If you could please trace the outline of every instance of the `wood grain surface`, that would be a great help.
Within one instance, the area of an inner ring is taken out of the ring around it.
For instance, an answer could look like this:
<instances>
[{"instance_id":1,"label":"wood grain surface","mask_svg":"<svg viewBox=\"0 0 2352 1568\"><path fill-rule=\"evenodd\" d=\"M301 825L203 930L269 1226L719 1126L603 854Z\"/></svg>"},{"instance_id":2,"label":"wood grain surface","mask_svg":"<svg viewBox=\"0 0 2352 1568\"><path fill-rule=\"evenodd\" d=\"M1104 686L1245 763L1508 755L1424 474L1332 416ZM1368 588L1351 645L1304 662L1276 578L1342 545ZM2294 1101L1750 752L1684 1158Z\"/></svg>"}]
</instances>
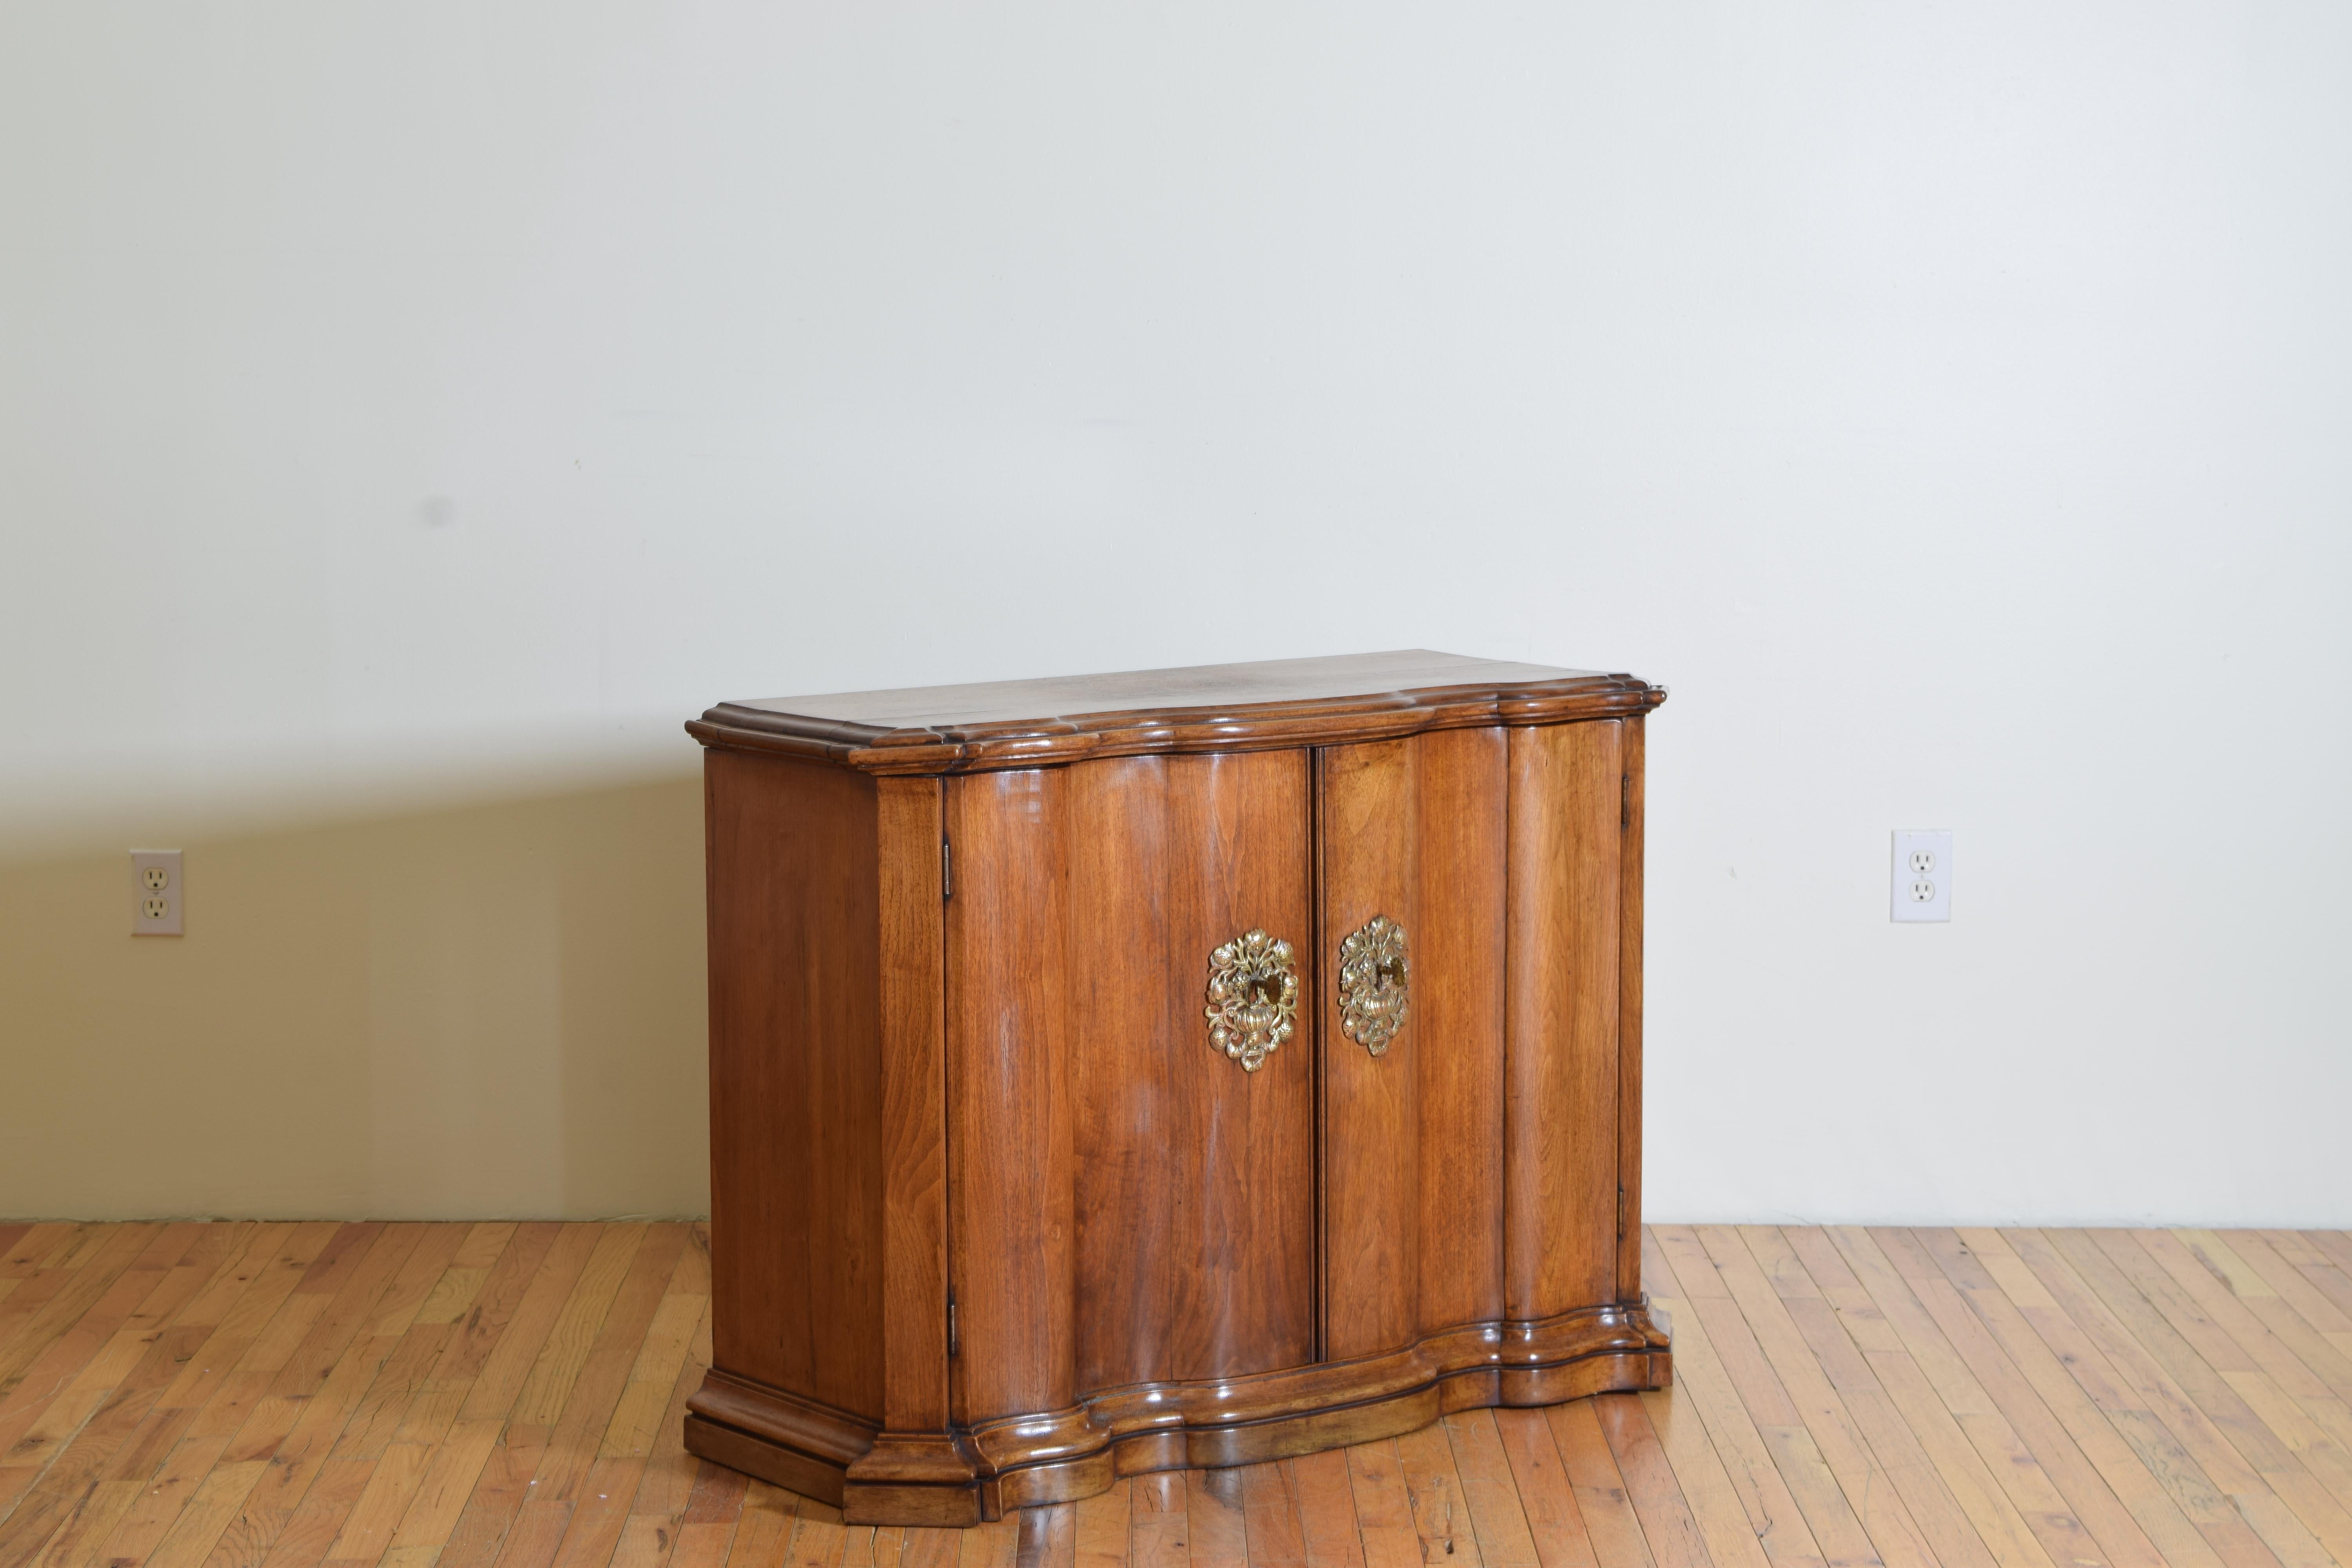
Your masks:
<instances>
[{"instance_id":1,"label":"wood grain surface","mask_svg":"<svg viewBox=\"0 0 2352 1568\"><path fill-rule=\"evenodd\" d=\"M1210 1049L1201 1013L1211 951L1253 927L1290 938L1310 984L1307 755L1281 752L1097 761L1066 769L998 772L948 781L958 892L948 903L954 1273L961 1332L993 1352L956 1362L959 1420L1058 1410L1092 1390L1150 1380L1219 1377L1295 1365L1312 1359L1313 1062L1309 1040L1295 1037L1253 1074Z\"/></svg>"},{"instance_id":2,"label":"wood grain surface","mask_svg":"<svg viewBox=\"0 0 2352 1568\"><path fill-rule=\"evenodd\" d=\"M877 780L803 762L714 751L706 753L712 1149L719 1362L729 1369L877 1422L883 1414L884 1253L882 879ZM894 942L902 947L905 889L893 889ZM908 1002L895 991L894 1024L903 1024Z\"/></svg>"},{"instance_id":3,"label":"wood grain surface","mask_svg":"<svg viewBox=\"0 0 2352 1568\"><path fill-rule=\"evenodd\" d=\"M1664 700L1666 692L1634 677L1482 659L1422 649L1380 653L720 703L686 729L707 746L801 756L879 774L939 774L1072 762L1088 757L1310 747L1466 727L1554 723L1643 714Z\"/></svg>"},{"instance_id":4,"label":"wood grain surface","mask_svg":"<svg viewBox=\"0 0 2352 1568\"><path fill-rule=\"evenodd\" d=\"M1380 914L1403 925L1410 977L1407 1022L1378 1057L1342 1033L1336 982L1318 987L1324 1092L1325 1355L1335 1360L1391 1351L1447 1326L1503 1319L1503 1154L1505 1102L1506 731L1487 727L1328 749L1321 756L1320 953L1336 955L1344 939Z\"/></svg>"},{"instance_id":5,"label":"wood grain surface","mask_svg":"<svg viewBox=\"0 0 2352 1568\"><path fill-rule=\"evenodd\" d=\"M1509 860L1507 1088L1505 1123L1505 1312L1511 1319L1534 1319L1617 1297L1619 1081L1617 998L1621 976L1619 866L1624 851L1622 823L1626 793L1622 721L1605 721L1509 731Z\"/></svg>"},{"instance_id":6,"label":"wood grain surface","mask_svg":"<svg viewBox=\"0 0 2352 1568\"><path fill-rule=\"evenodd\" d=\"M698 1225L0 1224L0 1568L2320 1568L2351 1562L2352 1236L2341 1232L1976 1230L1657 1226L1645 1233L1648 1288L1675 1322L1675 1386L1544 1409L1456 1413L1417 1433L1278 1462L1138 1476L1083 1501L1028 1509L972 1530L847 1525L836 1509L688 1455L681 1418L710 1361L708 1234Z\"/></svg>"}]
</instances>

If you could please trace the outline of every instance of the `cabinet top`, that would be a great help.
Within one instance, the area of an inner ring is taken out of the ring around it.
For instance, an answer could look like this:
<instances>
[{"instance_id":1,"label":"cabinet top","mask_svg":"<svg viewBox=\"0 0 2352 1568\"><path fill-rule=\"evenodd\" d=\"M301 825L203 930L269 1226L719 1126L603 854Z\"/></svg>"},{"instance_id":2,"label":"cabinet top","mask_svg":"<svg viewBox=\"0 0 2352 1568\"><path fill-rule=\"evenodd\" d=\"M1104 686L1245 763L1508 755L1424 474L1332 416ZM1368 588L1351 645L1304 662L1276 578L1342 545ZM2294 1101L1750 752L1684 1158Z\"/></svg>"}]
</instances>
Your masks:
<instances>
[{"instance_id":1,"label":"cabinet top","mask_svg":"<svg viewBox=\"0 0 2352 1568\"><path fill-rule=\"evenodd\" d=\"M943 773L1054 764L1097 756L1321 745L1477 725L1548 723L1642 713L1664 701L1666 692L1636 678L1416 650L726 702L686 726L706 746L797 754L885 774Z\"/></svg>"}]
</instances>

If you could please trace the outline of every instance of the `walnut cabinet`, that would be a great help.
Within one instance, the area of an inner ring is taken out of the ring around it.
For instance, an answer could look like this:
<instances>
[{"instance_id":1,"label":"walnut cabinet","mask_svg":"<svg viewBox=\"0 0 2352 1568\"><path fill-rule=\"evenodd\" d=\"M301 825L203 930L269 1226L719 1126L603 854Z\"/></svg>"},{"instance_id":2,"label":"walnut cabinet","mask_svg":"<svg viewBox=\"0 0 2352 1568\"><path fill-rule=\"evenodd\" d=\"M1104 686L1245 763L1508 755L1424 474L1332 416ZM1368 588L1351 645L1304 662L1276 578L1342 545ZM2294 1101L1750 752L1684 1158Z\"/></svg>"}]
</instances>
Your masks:
<instances>
[{"instance_id":1,"label":"walnut cabinet","mask_svg":"<svg viewBox=\"0 0 2352 1568\"><path fill-rule=\"evenodd\" d=\"M1142 1469L1245 1463L1403 1432L1470 1405L1537 1405L1665 1382L1670 1351L1639 1289L1643 732L1664 691L1635 679L1413 652L719 705L688 728L706 746L715 1363L687 1418L693 1452L841 1505L852 1522L971 1524L1017 1506L1078 1499Z\"/></svg>"}]
</instances>

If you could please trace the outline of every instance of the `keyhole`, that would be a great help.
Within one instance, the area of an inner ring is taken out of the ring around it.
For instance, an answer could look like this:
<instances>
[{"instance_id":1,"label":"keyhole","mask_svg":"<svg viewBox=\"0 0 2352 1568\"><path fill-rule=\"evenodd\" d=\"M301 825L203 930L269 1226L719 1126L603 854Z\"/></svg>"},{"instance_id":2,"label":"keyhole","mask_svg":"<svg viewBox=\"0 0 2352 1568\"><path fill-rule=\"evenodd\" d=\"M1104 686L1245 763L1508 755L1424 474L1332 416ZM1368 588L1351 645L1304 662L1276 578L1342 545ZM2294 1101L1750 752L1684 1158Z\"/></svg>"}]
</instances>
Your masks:
<instances>
[{"instance_id":1,"label":"keyhole","mask_svg":"<svg viewBox=\"0 0 2352 1568\"><path fill-rule=\"evenodd\" d=\"M1376 970L1377 976L1384 988L1400 987L1405 984L1405 978L1402 963L1393 958L1381 962Z\"/></svg>"}]
</instances>

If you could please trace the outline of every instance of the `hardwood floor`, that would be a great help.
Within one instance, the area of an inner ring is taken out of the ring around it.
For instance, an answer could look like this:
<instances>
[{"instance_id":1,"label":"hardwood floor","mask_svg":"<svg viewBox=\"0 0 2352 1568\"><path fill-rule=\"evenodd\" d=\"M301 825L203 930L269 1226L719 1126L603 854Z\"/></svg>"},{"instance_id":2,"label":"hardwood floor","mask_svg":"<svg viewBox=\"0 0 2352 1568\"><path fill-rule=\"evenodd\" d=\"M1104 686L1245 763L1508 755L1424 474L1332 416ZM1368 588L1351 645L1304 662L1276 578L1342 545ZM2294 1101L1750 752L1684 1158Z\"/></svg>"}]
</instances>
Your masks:
<instances>
[{"instance_id":1,"label":"hardwood floor","mask_svg":"<svg viewBox=\"0 0 2352 1568\"><path fill-rule=\"evenodd\" d=\"M1654 1227L1645 1251L1653 1298L1673 1317L1678 1380L1671 1390L1537 1410L1470 1412L1408 1437L1278 1464L1134 1478L1104 1496L968 1531L845 1528L836 1510L694 1460L679 1446L682 1408L708 1358L708 1247L690 1225L0 1225L0 1568L2269 1568L2352 1567L2352 1235L2338 1232L2033 1231Z\"/></svg>"}]
</instances>

